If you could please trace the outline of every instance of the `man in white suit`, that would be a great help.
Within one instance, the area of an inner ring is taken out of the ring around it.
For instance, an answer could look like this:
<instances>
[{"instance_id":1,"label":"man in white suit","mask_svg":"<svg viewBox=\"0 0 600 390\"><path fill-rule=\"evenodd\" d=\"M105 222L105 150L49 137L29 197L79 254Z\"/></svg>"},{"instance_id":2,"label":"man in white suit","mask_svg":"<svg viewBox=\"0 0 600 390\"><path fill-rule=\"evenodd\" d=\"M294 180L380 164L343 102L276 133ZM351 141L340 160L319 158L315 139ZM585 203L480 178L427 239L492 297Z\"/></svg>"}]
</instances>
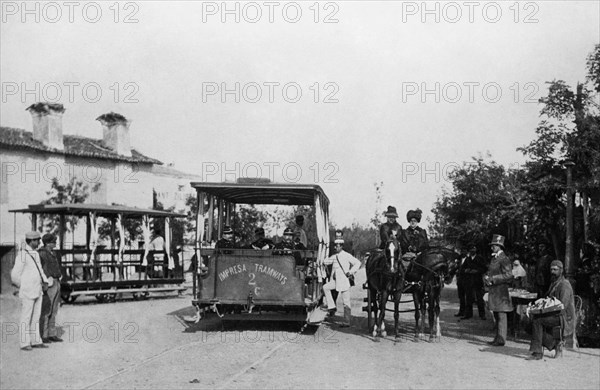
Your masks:
<instances>
[{"instance_id":1,"label":"man in white suit","mask_svg":"<svg viewBox=\"0 0 600 390\"><path fill-rule=\"evenodd\" d=\"M11 275L12 282L19 288L19 295L22 305L20 323L21 328L20 341L21 350L26 351L30 351L34 348L49 348L41 340L39 324L42 305L43 293L42 282L48 283L48 280L44 274L38 252L35 250L39 247L40 241L40 234L37 232L30 232L26 234L26 242L16 259Z\"/></svg>"},{"instance_id":2,"label":"man in white suit","mask_svg":"<svg viewBox=\"0 0 600 390\"><path fill-rule=\"evenodd\" d=\"M336 312L336 305L332 295L331 290L335 289L341 294L343 301L345 322L340 326L345 327L350 326L351 314L350 291L350 282L348 277L355 274L358 270L361 264L359 260L343 250L343 246L344 242L342 232L338 230L336 233L336 237L334 242L336 253L328 258L324 261L326 265L332 264L332 279L322 287L323 288L327 303L327 309L331 315Z\"/></svg>"}]
</instances>

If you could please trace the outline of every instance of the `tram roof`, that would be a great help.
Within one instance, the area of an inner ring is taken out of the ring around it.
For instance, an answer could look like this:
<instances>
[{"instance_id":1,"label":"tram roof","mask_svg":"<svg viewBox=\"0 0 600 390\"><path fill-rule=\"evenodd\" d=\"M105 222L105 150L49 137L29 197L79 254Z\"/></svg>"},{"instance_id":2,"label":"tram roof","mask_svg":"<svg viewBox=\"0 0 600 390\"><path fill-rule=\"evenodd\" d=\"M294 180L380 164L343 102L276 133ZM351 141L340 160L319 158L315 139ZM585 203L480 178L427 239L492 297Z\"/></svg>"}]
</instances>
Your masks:
<instances>
[{"instance_id":1,"label":"tram roof","mask_svg":"<svg viewBox=\"0 0 600 390\"><path fill-rule=\"evenodd\" d=\"M54 215L86 215L91 212L95 212L97 216L111 217L115 217L119 214L131 217L139 217L146 215L153 217L187 217L187 215L165 211L116 205L96 204L88 204L76 203L76 204L30 205L27 208L10 210L10 212L19 213L56 214Z\"/></svg>"},{"instance_id":2,"label":"tram roof","mask_svg":"<svg viewBox=\"0 0 600 390\"><path fill-rule=\"evenodd\" d=\"M266 183L224 183L192 182L191 186L201 191L218 197L230 203L243 204L266 204L289 205L314 205L315 201L315 195L319 195L323 202L324 207L328 206L329 200L320 186L307 184L288 184Z\"/></svg>"}]
</instances>

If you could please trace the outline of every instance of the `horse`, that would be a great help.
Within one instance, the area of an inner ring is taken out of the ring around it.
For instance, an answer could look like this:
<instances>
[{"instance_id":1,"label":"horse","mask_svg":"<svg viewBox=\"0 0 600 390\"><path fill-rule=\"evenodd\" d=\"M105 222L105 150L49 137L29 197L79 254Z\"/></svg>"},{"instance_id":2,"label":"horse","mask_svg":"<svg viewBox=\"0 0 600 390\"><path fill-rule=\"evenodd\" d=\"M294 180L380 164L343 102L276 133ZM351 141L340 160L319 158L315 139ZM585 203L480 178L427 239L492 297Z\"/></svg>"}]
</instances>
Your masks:
<instances>
[{"instance_id":1,"label":"horse","mask_svg":"<svg viewBox=\"0 0 600 390\"><path fill-rule=\"evenodd\" d=\"M444 283L449 284L458 268L456 260L458 255L454 250L442 247L431 247L422 252L415 258L411 262L407 269L405 277L408 285L412 285L412 291L415 310L415 341L424 336L424 323L426 310L428 309L430 332L430 341L441 338L441 331L439 321L440 308L439 303Z\"/></svg>"},{"instance_id":2,"label":"horse","mask_svg":"<svg viewBox=\"0 0 600 390\"><path fill-rule=\"evenodd\" d=\"M380 337L387 337L384 320L387 302L390 295L393 295L394 305L395 333L396 341L399 337L399 305L404 286L404 270L401 263L399 253L399 241L395 238L388 243L386 250L377 249L367 258L366 267L367 282L370 296L375 298L371 300L372 304L371 309L373 311L376 322L372 333L375 341L378 342ZM387 250L390 254L389 257L385 254ZM379 316L377 312L379 308Z\"/></svg>"}]
</instances>

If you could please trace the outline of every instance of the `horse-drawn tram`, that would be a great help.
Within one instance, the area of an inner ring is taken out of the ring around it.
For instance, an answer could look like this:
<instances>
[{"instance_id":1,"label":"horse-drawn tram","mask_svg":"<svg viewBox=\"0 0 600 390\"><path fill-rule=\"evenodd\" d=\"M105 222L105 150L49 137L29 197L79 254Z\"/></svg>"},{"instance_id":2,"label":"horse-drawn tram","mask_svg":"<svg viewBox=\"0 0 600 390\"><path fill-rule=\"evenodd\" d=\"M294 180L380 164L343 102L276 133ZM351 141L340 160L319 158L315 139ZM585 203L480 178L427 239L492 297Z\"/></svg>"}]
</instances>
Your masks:
<instances>
[{"instance_id":1,"label":"horse-drawn tram","mask_svg":"<svg viewBox=\"0 0 600 390\"><path fill-rule=\"evenodd\" d=\"M58 246L55 250L59 257L62 275L61 282L61 295L64 301L72 303L80 296L93 296L100 302L113 301L124 293L133 294L133 298L146 297L151 293L162 292L180 292L185 289L182 285L184 281L183 268L176 263L183 264L183 259L178 259L178 254L171 250L171 239L172 235L171 222L172 218L183 218L187 215L157 210L140 209L132 207L97 204L55 204L53 205L32 205L24 209L9 210L13 212L31 214L32 230L38 230L38 223L44 219L54 220L57 224ZM126 247L126 241L137 242L137 235L141 229L143 241L138 241L140 248L132 249ZM81 219L85 219L85 231L82 231ZM160 231L164 225L164 237ZM85 245L75 244L85 241ZM107 236L103 241L101 235ZM151 229L155 234L151 236Z\"/></svg>"},{"instance_id":2,"label":"horse-drawn tram","mask_svg":"<svg viewBox=\"0 0 600 390\"><path fill-rule=\"evenodd\" d=\"M217 183L195 182L191 186L197 189L198 206L194 263L193 305L197 308L197 322L207 310L212 310L225 319L241 319L303 321L309 324L319 324L326 316L317 306L322 294L322 270L318 265L327 257L329 244L328 213L329 200L319 185L276 184L272 183ZM316 236L307 242L319 242L315 247L302 249L278 249L278 245L267 245L260 247L244 245L240 248L222 248L208 243L223 235L225 226L233 226L239 205L279 205L294 206L303 205L315 207Z\"/></svg>"}]
</instances>

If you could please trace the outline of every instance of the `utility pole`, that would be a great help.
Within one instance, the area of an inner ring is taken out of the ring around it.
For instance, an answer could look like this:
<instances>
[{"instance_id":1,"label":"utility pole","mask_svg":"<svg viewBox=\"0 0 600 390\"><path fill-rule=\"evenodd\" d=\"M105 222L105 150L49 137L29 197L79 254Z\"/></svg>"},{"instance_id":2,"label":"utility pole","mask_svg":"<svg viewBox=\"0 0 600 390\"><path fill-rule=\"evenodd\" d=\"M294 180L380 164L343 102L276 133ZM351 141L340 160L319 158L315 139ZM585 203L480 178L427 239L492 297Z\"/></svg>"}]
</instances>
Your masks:
<instances>
[{"instance_id":1,"label":"utility pole","mask_svg":"<svg viewBox=\"0 0 600 390\"><path fill-rule=\"evenodd\" d=\"M573 284L574 282L574 251L573 244L574 240L573 233L573 194L572 171L572 167L576 164L572 161L568 160L563 163L566 168L567 178L567 194L566 217L566 238L565 261L566 278Z\"/></svg>"}]
</instances>

